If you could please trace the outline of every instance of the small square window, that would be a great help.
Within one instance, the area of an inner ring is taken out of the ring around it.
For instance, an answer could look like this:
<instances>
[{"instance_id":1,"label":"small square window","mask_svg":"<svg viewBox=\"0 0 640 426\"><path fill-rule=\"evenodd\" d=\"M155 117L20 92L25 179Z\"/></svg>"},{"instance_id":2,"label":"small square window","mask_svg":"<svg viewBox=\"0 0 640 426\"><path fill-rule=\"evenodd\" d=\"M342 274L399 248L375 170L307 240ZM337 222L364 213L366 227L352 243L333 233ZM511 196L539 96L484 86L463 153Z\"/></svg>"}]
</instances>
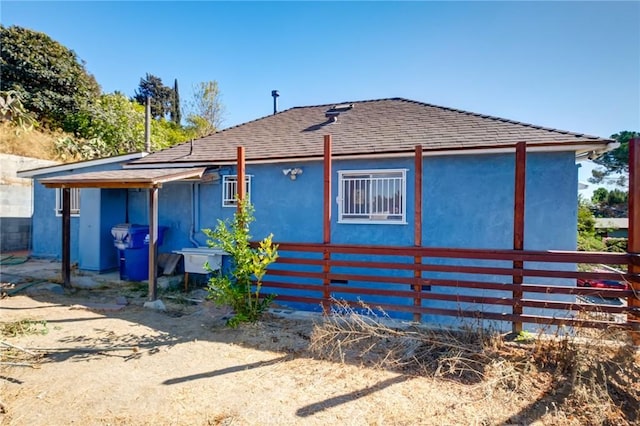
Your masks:
<instances>
[{"instance_id":1,"label":"small square window","mask_svg":"<svg viewBox=\"0 0 640 426\"><path fill-rule=\"evenodd\" d=\"M222 203L223 207L233 207L237 206L237 175L224 175L222 182ZM251 199L250 193L251 181L251 175L245 175L245 195L247 200Z\"/></svg>"},{"instance_id":2,"label":"small square window","mask_svg":"<svg viewBox=\"0 0 640 426\"><path fill-rule=\"evenodd\" d=\"M80 188L70 188L70 212L72 216L80 216ZM62 188L56 188L56 192L55 209L56 216L61 216L63 207L62 204Z\"/></svg>"},{"instance_id":3,"label":"small square window","mask_svg":"<svg viewBox=\"0 0 640 426\"><path fill-rule=\"evenodd\" d=\"M397 169L395 170L367 170L339 171L339 223L387 223L406 224L406 169Z\"/></svg>"}]
</instances>

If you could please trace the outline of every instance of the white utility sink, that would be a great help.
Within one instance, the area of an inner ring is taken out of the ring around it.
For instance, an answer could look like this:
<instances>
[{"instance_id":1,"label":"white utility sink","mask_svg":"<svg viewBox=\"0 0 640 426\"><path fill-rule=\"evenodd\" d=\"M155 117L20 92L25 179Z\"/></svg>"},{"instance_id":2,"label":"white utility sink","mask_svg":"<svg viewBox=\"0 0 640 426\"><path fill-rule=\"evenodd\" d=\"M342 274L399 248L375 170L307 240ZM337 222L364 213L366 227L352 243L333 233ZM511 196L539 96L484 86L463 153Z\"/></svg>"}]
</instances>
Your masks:
<instances>
[{"instance_id":1,"label":"white utility sink","mask_svg":"<svg viewBox=\"0 0 640 426\"><path fill-rule=\"evenodd\" d=\"M211 248L202 247L198 248L182 248L184 249L174 251L173 253L182 254L184 258L184 267L186 273L192 273L205 274L209 272L203 266L208 262L210 269L214 271L221 269L222 263L222 255L229 255L222 250Z\"/></svg>"}]
</instances>

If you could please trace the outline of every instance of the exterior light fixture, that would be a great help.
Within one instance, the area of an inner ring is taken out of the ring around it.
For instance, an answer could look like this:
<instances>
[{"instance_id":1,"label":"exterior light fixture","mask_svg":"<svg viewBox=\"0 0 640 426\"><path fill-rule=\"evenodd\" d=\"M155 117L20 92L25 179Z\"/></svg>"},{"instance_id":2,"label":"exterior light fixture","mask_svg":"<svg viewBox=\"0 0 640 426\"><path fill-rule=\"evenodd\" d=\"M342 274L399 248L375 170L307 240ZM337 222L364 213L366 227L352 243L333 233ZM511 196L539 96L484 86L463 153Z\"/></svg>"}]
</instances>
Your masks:
<instances>
[{"instance_id":1,"label":"exterior light fixture","mask_svg":"<svg viewBox=\"0 0 640 426\"><path fill-rule=\"evenodd\" d=\"M291 180L296 180L297 176L303 174L303 170L300 168L293 168L291 169L283 169L282 171L285 176L289 176Z\"/></svg>"}]
</instances>

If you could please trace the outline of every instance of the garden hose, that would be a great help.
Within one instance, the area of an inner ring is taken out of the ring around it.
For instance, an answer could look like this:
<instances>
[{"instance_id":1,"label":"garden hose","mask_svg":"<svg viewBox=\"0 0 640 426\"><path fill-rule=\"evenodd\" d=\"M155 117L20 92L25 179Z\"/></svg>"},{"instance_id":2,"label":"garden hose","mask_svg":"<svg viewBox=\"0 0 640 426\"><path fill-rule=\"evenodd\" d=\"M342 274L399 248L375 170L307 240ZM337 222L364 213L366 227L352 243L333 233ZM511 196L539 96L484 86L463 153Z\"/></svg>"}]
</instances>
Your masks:
<instances>
[{"instance_id":1,"label":"garden hose","mask_svg":"<svg viewBox=\"0 0 640 426\"><path fill-rule=\"evenodd\" d=\"M25 263L29 260L28 256L21 257L12 255L4 257L0 260L0 265L4 266L7 265L16 265Z\"/></svg>"}]
</instances>

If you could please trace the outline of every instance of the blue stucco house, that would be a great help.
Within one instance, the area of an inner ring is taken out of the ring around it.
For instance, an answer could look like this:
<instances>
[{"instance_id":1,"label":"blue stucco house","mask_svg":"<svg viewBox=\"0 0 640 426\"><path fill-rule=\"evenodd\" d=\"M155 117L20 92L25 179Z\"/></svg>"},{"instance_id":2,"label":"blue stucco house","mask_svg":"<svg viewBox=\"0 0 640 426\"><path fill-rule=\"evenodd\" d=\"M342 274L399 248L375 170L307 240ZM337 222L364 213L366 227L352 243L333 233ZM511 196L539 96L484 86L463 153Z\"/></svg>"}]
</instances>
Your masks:
<instances>
[{"instance_id":1,"label":"blue stucco house","mask_svg":"<svg viewBox=\"0 0 640 426\"><path fill-rule=\"evenodd\" d=\"M25 172L21 176L36 178L35 193L33 256L60 258L60 221L56 214L56 190L43 187L41 180L119 169L112 179L121 181L131 174L178 170L198 170L182 179L165 179L158 193L158 224L167 227L160 253L207 245L201 229L215 227L218 219L231 218L235 210L237 146L246 147L246 191L255 208L256 221L251 231L256 239L273 232L275 241L298 242L323 242L323 135L331 134L333 142L331 225L331 243L405 245L414 244L414 147L422 145L422 213L421 240L424 247L479 248L511 248L513 244L514 153L517 142L527 143L525 249L546 250L576 250L578 169L576 159L596 156L614 147L612 140L397 98L296 107L148 155L136 154ZM149 194L140 188L79 188L76 214L72 222L72 259L82 269L102 271L118 267L109 229L117 223L149 223Z\"/></svg>"}]
</instances>

